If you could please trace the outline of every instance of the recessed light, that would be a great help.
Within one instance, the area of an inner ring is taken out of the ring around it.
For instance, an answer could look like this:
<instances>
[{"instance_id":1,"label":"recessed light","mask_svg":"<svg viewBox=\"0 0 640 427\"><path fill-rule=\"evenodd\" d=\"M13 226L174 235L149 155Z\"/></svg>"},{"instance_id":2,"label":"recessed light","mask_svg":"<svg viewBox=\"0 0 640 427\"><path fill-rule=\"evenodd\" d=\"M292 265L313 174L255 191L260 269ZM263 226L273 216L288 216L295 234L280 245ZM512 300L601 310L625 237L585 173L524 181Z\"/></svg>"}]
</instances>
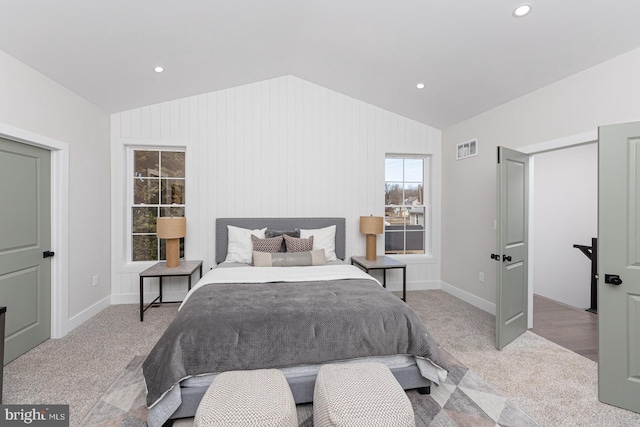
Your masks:
<instances>
[{"instance_id":1,"label":"recessed light","mask_svg":"<svg viewBox=\"0 0 640 427\"><path fill-rule=\"evenodd\" d=\"M164 70L164 68L160 66L156 66L154 69L155 72L158 73L162 73Z\"/></svg>"},{"instance_id":2,"label":"recessed light","mask_svg":"<svg viewBox=\"0 0 640 427\"><path fill-rule=\"evenodd\" d=\"M513 11L512 13L514 17L523 17L530 13L532 8L533 7L529 4L524 4L518 5Z\"/></svg>"},{"instance_id":3,"label":"recessed light","mask_svg":"<svg viewBox=\"0 0 640 427\"><path fill-rule=\"evenodd\" d=\"M419 83L415 86L419 89L422 89L426 86L422 83Z\"/></svg>"}]
</instances>

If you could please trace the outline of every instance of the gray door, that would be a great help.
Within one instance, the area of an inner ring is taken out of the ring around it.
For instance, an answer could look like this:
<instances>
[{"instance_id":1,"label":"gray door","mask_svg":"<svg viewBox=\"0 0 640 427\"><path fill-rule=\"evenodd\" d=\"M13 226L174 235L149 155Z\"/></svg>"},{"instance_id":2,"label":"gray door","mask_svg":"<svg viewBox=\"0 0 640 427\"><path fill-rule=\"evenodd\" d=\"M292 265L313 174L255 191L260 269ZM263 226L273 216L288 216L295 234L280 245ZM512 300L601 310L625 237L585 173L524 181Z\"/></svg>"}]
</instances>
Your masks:
<instances>
[{"instance_id":1,"label":"gray door","mask_svg":"<svg viewBox=\"0 0 640 427\"><path fill-rule=\"evenodd\" d=\"M50 250L51 239L50 224L50 151L0 138L0 306L6 306L5 345L5 363L9 362L50 337L51 307L51 292L50 287L51 273L50 258L44 259L43 252Z\"/></svg>"},{"instance_id":2,"label":"gray door","mask_svg":"<svg viewBox=\"0 0 640 427\"><path fill-rule=\"evenodd\" d=\"M496 348L501 349L527 330L528 314L528 189L529 155L498 146L497 189L497 252L494 257L498 264L496 294Z\"/></svg>"},{"instance_id":3,"label":"gray door","mask_svg":"<svg viewBox=\"0 0 640 427\"><path fill-rule=\"evenodd\" d=\"M598 376L599 399L603 402L640 413L640 122L599 127L598 254L598 274L599 368Z\"/></svg>"}]
</instances>

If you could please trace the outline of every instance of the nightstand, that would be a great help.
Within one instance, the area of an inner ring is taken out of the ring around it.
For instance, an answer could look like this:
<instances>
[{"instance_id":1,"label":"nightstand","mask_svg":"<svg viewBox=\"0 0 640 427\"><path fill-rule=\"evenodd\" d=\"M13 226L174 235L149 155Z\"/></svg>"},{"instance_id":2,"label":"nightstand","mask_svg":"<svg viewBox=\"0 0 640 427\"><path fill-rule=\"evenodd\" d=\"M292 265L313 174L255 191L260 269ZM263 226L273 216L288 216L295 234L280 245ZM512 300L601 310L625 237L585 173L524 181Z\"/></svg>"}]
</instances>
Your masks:
<instances>
[{"instance_id":1,"label":"nightstand","mask_svg":"<svg viewBox=\"0 0 640 427\"><path fill-rule=\"evenodd\" d=\"M200 279L202 276L202 260L196 260L194 261L182 261L178 267L170 268L166 267L166 262L163 261L156 264L140 273L140 321L143 321L144 312L152 306L156 306L165 303L178 303L182 301L163 301L163 277L188 277L188 290L191 290L192 281L191 281L193 273L199 269ZM144 278L159 277L159 295L150 303L144 308L143 295L144 295L143 288Z\"/></svg>"},{"instance_id":2,"label":"nightstand","mask_svg":"<svg viewBox=\"0 0 640 427\"><path fill-rule=\"evenodd\" d=\"M401 268L403 271L403 295L402 300L406 302L406 264L386 256L377 256L377 260L373 261L368 260L363 256L353 256L351 259L351 264L356 265L362 269L367 273L371 270L383 270L383 287L386 287L386 270Z\"/></svg>"}]
</instances>

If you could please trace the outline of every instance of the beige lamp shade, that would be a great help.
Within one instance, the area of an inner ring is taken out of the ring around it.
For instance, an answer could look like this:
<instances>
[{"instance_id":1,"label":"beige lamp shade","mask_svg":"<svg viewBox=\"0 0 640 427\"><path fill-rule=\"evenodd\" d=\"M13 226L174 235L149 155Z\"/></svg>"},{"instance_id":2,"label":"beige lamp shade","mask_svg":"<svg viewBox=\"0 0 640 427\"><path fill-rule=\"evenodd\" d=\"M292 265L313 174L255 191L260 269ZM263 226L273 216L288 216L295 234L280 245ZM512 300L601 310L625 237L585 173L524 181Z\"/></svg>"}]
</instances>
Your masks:
<instances>
[{"instance_id":1,"label":"beige lamp shade","mask_svg":"<svg viewBox=\"0 0 640 427\"><path fill-rule=\"evenodd\" d=\"M384 217L364 216L360 216L360 232L366 235L366 259L374 262L377 258L376 249L377 244L376 241L376 234L382 234L384 230Z\"/></svg>"},{"instance_id":2,"label":"beige lamp shade","mask_svg":"<svg viewBox=\"0 0 640 427\"><path fill-rule=\"evenodd\" d=\"M164 239L172 239L181 238L186 236L186 217L161 217L157 219L157 237Z\"/></svg>"},{"instance_id":3,"label":"beige lamp shade","mask_svg":"<svg viewBox=\"0 0 640 427\"><path fill-rule=\"evenodd\" d=\"M158 238L167 239L166 244L166 266L169 268L179 267L180 263L179 255L180 249L179 239L186 236L186 217L161 217L157 219L157 225L156 232Z\"/></svg>"},{"instance_id":4,"label":"beige lamp shade","mask_svg":"<svg viewBox=\"0 0 640 427\"><path fill-rule=\"evenodd\" d=\"M382 234L384 225L383 221L383 217L369 216L360 216L360 232L364 234Z\"/></svg>"}]
</instances>

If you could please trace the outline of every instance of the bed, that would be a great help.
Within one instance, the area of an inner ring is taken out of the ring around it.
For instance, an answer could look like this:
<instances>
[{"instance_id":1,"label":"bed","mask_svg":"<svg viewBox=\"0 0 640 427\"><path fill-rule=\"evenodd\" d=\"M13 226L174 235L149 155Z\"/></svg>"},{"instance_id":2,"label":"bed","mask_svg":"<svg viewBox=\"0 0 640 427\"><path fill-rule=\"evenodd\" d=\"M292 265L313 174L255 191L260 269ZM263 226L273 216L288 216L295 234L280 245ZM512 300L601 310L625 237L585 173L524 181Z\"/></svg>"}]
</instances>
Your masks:
<instances>
[{"instance_id":1,"label":"bed","mask_svg":"<svg viewBox=\"0 0 640 427\"><path fill-rule=\"evenodd\" d=\"M216 222L216 267L208 273L189 292L176 317L145 360L143 370L147 390L148 426L153 427L169 424L175 419L194 416L199 402L217 373L232 370L276 368L283 370L297 403L312 402L316 374L322 364L377 360L388 366L404 389L417 389L423 393L446 377L437 345L415 313L405 303L382 287L378 281L345 262L345 218L218 218ZM238 231L244 236L253 229L261 240L260 230L300 233L301 239L287 239L287 244L310 244L309 237L314 235L312 253L321 254L323 259L307 258L313 266L299 266L298 261L308 252L275 254L274 259L296 260L293 266L258 267L249 265L244 252L240 258L236 258Z\"/></svg>"}]
</instances>

